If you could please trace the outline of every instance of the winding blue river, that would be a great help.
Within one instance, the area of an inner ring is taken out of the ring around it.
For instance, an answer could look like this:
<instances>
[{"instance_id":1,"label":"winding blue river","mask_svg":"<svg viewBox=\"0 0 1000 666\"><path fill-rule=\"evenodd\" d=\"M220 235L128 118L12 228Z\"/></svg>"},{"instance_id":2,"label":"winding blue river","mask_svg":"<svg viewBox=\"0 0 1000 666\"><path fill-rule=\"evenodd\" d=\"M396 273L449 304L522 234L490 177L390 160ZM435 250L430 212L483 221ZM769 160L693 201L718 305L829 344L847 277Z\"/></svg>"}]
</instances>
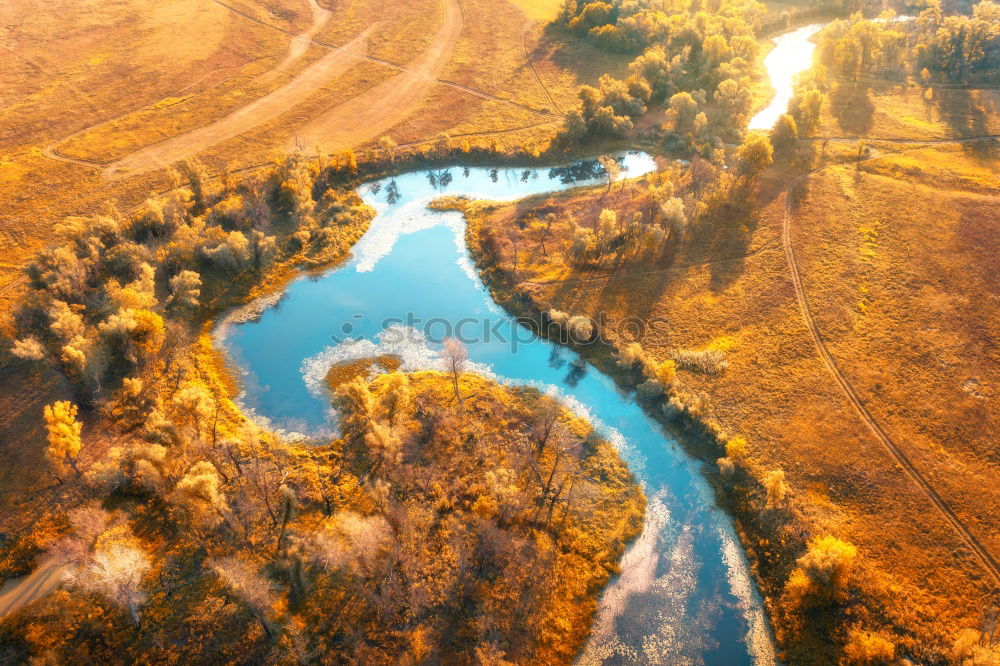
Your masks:
<instances>
[{"instance_id":1,"label":"winding blue river","mask_svg":"<svg viewBox=\"0 0 1000 666\"><path fill-rule=\"evenodd\" d=\"M475 273L464 243L464 221L460 213L430 211L426 203L447 193L496 200L510 200L601 181L600 169L591 162L560 169L518 169L458 168L413 172L361 186L363 199L378 211L370 229L354 248L350 261L320 276L303 276L290 284L279 300L250 321L235 315L218 327L217 341L243 373L244 408L287 433L320 434L334 426L323 378L333 363L385 353L401 356L405 369L439 368L439 341L460 325L474 370L506 382L531 384L562 397L616 444L643 485L650 500L645 530L623 558L621 575L605 590L592 635L577 661L583 664L773 664L773 647L762 604L729 519L716 506L711 492L694 462L628 394L570 349L530 336L497 306ZM627 178L656 169L652 158L639 152L622 156Z\"/></svg>"}]
</instances>

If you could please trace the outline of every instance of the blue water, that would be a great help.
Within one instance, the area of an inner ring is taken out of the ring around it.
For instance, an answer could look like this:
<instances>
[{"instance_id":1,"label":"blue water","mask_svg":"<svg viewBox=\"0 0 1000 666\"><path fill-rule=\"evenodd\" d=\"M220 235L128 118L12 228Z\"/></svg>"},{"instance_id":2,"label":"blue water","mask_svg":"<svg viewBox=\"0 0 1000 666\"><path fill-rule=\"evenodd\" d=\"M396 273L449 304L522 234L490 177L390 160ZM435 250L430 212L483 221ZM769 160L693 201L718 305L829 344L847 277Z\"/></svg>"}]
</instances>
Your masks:
<instances>
[{"instance_id":1,"label":"blue water","mask_svg":"<svg viewBox=\"0 0 1000 666\"><path fill-rule=\"evenodd\" d=\"M598 168L589 162L570 169L516 169L458 168L410 173L363 185L359 192L379 212L348 262L320 276L305 276L289 284L280 303L267 309L255 321L221 324L216 338L243 372L244 407L287 433L320 434L336 422L322 385L325 372L335 362L393 352L404 359L404 370L436 367L442 337L459 334L465 339L473 369L506 382L529 383L559 395L587 417L618 447L650 497L646 529L624 558L622 575L605 591L592 637L579 658L580 663L694 663L721 664L772 663L773 651L762 606L729 520L718 508L694 461L616 384L569 349L532 336L498 308L474 272L464 244L464 221L460 213L430 211L426 203L447 193L496 200L512 200L602 180ZM622 155L626 176L633 177L655 169L654 161L643 153Z\"/></svg>"}]
</instances>

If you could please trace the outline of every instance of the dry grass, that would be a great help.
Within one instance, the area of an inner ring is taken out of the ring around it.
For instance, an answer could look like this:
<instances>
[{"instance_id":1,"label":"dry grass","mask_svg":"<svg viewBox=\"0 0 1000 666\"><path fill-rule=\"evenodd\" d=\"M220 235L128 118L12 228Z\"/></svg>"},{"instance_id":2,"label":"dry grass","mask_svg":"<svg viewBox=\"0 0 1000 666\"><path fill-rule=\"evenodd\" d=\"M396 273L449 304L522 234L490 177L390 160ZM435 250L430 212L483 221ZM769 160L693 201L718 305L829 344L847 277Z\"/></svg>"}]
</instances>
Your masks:
<instances>
[{"instance_id":1,"label":"dry grass","mask_svg":"<svg viewBox=\"0 0 1000 666\"><path fill-rule=\"evenodd\" d=\"M1000 132L1000 91L943 87L928 90L920 86L877 81L865 81L858 85L834 84L824 111L823 125L820 134L824 136L866 136L886 138L936 139L941 138L979 136Z\"/></svg>"},{"instance_id":2,"label":"dry grass","mask_svg":"<svg viewBox=\"0 0 1000 666\"><path fill-rule=\"evenodd\" d=\"M562 4L561 0L511 0L513 4L520 8L530 19L540 22L547 22L551 21L557 16Z\"/></svg>"},{"instance_id":3,"label":"dry grass","mask_svg":"<svg viewBox=\"0 0 1000 666\"><path fill-rule=\"evenodd\" d=\"M28 1L0 6L0 19L13 50L12 66L0 72L0 200L5 210L0 230L0 302L9 306L23 262L50 240L52 225L66 215L94 212L110 200L123 209L170 185L162 171L108 184L93 167L49 160L42 150L56 143L62 153L104 163L146 145L211 122L280 86L326 51L313 45L302 58L274 77L259 78L287 54L288 36L307 29L312 17L306 0L234 0L224 3L267 24L256 23L215 2L183 0L165 5L144 0L123 0L114 4L89 0ZM549 108L548 99L525 64L525 47L552 98L564 109L575 102L575 88L607 71L620 75L627 61L545 32L538 13L547 7L545 1L524 4L463 0L466 27L442 78L536 109ZM399 143L429 141L442 131L486 144L496 140L500 147L545 144L559 125L523 108L437 84L430 87L410 116L388 131ZM287 147L296 129L332 106L342 103L392 77L399 71L373 62L362 61L302 103L273 120L197 155L213 172L268 162L274 149ZM352 0L337 3L334 17L315 38L326 44L341 45L375 22L368 54L404 66L429 47L439 17L440 0L387 4Z\"/></svg>"},{"instance_id":4,"label":"dry grass","mask_svg":"<svg viewBox=\"0 0 1000 666\"><path fill-rule=\"evenodd\" d=\"M776 196L789 174L775 169L761 188L765 206L747 226L713 234L697 233L675 256L584 268L569 268L552 248L560 244L550 238L548 260L532 238L520 242L520 287L540 307L594 316L603 311L612 322L631 316L663 318L670 327L643 338L643 347L661 361L677 349L726 349L727 370L716 375L680 369L681 388L710 396L709 418L749 440L748 463L752 470L784 469L791 487L794 512L813 535L833 534L856 544L860 551L858 579L866 592L866 605L853 610L859 620L895 628L894 640L909 654L941 657L960 627L977 625L988 598L990 581L952 530L864 427L818 358L798 310L780 240L784 198ZM834 167L809 180L795 214L794 241L813 309L829 349L866 404L937 491L992 553L1000 553L996 479L1000 471L995 444L1000 435L1000 355L998 348L1000 245L996 243L1000 155L970 148L907 151L867 163L859 172L852 166ZM537 207L554 205L573 212L584 226L605 206L627 212L642 195L626 190L603 201L601 191L561 195L505 206L475 223L493 229L510 229L514 219ZM751 556L758 559L765 593L773 604L788 572L773 560L775 545L749 543ZM791 659L823 659L816 646L792 645ZM511 249L502 241L499 247L509 273Z\"/></svg>"}]
</instances>

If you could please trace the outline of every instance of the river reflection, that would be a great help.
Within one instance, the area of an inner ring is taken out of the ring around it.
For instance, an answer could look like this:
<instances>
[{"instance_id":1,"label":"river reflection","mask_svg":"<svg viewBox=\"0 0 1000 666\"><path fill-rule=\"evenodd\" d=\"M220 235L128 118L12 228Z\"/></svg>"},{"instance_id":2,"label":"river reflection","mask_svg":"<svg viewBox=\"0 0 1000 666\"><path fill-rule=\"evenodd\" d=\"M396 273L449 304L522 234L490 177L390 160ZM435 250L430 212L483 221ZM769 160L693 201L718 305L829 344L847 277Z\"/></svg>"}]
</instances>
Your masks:
<instances>
[{"instance_id":1,"label":"river reflection","mask_svg":"<svg viewBox=\"0 0 1000 666\"><path fill-rule=\"evenodd\" d=\"M587 160L552 169L449 168L407 173L360 187L361 197L378 212L369 230L354 247L349 261L317 278L300 278L289 285L279 307L267 309L253 322L222 324L216 338L242 371L243 407L277 428L328 437L337 417L331 413L323 378L332 364L384 354L398 356L404 370L440 368L439 345L429 341L442 335L427 322L467 322L491 334L467 345L472 369L499 381L532 385L558 396L614 442L650 497L645 530L622 561L622 573L604 592L591 639L579 657L580 663L772 664L773 650L760 598L749 576L746 562L729 519L718 509L698 467L626 392L568 348L529 335L494 303L475 271L465 245L463 217L458 212L429 210L426 204L443 194L507 201L602 181L604 172L595 161ZM655 169L652 158L640 152L619 156L626 176L633 177Z\"/></svg>"}]
</instances>

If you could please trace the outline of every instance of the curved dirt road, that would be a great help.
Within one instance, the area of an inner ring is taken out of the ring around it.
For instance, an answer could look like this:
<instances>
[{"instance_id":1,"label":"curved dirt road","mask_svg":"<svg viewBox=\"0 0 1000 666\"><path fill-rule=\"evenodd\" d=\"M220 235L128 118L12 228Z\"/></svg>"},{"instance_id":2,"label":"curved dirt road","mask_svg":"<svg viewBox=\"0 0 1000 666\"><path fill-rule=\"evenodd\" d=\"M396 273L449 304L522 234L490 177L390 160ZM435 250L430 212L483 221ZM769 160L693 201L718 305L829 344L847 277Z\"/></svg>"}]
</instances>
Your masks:
<instances>
[{"instance_id":1,"label":"curved dirt road","mask_svg":"<svg viewBox=\"0 0 1000 666\"><path fill-rule=\"evenodd\" d=\"M934 506L968 548L995 585L1000 586L1000 565L976 538L912 463L906 455L888 435L864 404L854 388L840 370L827 348L811 311L792 243L791 234L792 208L791 195L795 188L811 176L834 165L830 164L813 170L797 177L788 183L784 192L784 215L782 231L782 241L800 311L809 334L824 365L833 377L852 406L864 423L893 459ZM904 139L866 139L864 140L917 145L953 143L969 143L1000 138L999 134L959 139L914 140ZM845 137L830 137L830 141L840 142L857 141ZM860 161L877 160L880 154Z\"/></svg>"},{"instance_id":2,"label":"curved dirt road","mask_svg":"<svg viewBox=\"0 0 1000 666\"><path fill-rule=\"evenodd\" d=\"M449 62L464 28L462 10L457 0L444 0L445 13L443 22L431 41L431 45L413 61L407 69L353 98L330 108L307 123L294 134L291 144L310 151L317 147L329 152L365 143L380 136L413 114L416 106L424 99L429 88L434 85Z\"/></svg>"},{"instance_id":3,"label":"curved dirt road","mask_svg":"<svg viewBox=\"0 0 1000 666\"><path fill-rule=\"evenodd\" d=\"M343 74L357 63L356 54L363 54L369 34L378 24L369 27L350 42L339 49L331 51L310 65L282 87L238 109L227 116L207 125L140 149L109 165L104 172L106 179L115 180L161 168L198 153L221 142L249 131L275 118L307 99L337 77Z\"/></svg>"},{"instance_id":4,"label":"curved dirt road","mask_svg":"<svg viewBox=\"0 0 1000 666\"><path fill-rule=\"evenodd\" d=\"M306 31L292 37L289 42L288 52L283 60L270 70L255 78L258 82L263 83L273 79L281 73L304 54L318 33L329 21L332 16L333 12L320 6L315 0L308 0L312 14L313 20L312 24Z\"/></svg>"}]
</instances>

